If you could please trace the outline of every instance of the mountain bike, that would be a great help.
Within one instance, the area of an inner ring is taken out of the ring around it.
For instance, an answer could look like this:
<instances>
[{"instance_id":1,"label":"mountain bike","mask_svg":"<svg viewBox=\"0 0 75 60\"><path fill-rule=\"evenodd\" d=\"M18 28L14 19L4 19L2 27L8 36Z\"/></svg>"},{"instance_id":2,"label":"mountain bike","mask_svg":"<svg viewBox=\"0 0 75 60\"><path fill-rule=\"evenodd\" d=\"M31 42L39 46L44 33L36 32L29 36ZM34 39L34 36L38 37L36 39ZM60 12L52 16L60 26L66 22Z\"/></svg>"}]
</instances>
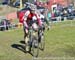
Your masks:
<instances>
[{"instance_id":1,"label":"mountain bike","mask_svg":"<svg viewBox=\"0 0 75 60\"><path fill-rule=\"evenodd\" d=\"M44 30L42 27L40 30L39 28L38 36L39 34L38 41L39 41L41 50L44 50L45 46L45 41Z\"/></svg>"},{"instance_id":2,"label":"mountain bike","mask_svg":"<svg viewBox=\"0 0 75 60\"><path fill-rule=\"evenodd\" d=\"M29 48L29 52L32 52L33 57L38 57L39 52L39 48L38 37L38 32L35 32L33 28L31 27L30 26L28 36L29 40L28 44Z\"/></svg>"}]
</instances>

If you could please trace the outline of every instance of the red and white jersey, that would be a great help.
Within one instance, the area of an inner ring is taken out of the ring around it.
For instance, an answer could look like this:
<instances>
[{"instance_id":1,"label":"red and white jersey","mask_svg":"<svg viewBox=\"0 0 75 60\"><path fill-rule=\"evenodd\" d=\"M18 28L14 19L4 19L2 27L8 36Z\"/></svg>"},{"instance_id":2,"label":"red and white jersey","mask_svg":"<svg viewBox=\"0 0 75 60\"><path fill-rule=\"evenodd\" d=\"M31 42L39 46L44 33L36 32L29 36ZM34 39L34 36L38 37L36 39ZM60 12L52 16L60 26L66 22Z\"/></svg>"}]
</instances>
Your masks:
<instances>
[{"instance_id":1,"label":"red and white jersey","mask_svg":"<svg viewBox=\"0 0 75 60\"><path fill-rule=\"evenodd\" d=\"M22 22L26 25L24 26L27 26L27 23L31 20L37 20L38 24L41 25L42 25L42 23L40 18L38 14L35 13L31 13L29 10L25 12L24 17L23 16L24 22Z\"/></svg>"},{"instance_id":2,"label":"red and white jersey","mask_svg":"<svg viewBox=\"0 0 75 60\"><path fill-rule=\"evenodd\" d=\"M26 21L28 16L30 13L30 12L31 11L27 10L24 15L23 17L24 21Z\"/></svg>"}]
</instances>

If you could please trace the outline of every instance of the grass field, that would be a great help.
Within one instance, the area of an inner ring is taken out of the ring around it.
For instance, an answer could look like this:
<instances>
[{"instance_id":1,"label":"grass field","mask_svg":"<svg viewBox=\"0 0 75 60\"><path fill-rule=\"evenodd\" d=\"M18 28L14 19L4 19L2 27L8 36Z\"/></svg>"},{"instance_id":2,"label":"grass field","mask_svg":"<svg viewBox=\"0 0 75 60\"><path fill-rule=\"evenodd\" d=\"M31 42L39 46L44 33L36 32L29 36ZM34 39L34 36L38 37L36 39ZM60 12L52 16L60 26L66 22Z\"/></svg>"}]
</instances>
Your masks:
<instances>
[{"instance_id":1,"label":"grass field","mask_svg":"<svg viewBox=\"0 0 75 60\"><path fill-rule=\"evenodd\" d=\"M45 49L46 50L42 51L40 49L39 58L38 60L75 60L74 57L75 59L75 21L71 21L67 22L55 23L53 23L51 29L49 31L45 31L45 38L46 42ZM3 31L5 32L0 32L0 60L32 60L32 55L28 53L25 53L24 50L23 36L23 32L22 29L13 29L15 30Z\"/></svg>"}]
</instances>

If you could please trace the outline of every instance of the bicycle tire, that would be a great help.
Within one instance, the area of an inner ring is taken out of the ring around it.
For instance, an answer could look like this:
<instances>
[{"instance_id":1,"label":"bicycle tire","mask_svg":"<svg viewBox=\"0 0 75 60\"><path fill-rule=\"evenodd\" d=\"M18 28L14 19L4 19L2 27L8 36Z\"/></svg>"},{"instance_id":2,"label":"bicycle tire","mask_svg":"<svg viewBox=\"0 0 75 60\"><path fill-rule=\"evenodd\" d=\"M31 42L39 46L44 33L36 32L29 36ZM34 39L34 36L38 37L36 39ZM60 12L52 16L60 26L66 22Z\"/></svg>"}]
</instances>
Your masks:
<instances>
[{"instance_id":1,"label":"bicycle tire","mask_svg":"<svg viewBox=\"0 0 75 60\"><path fill-rule=\"evenodd\" d=\"M43 36L41 36L41 43L40 41L41 46L40 47L43 52L45 48L45 37Z\"/></svg>"},{"instance_id":2,"label":"bicycle tire","mask_svg":"<svg viewBox=\"0 0 75 60\"><path fill-rule=\"evenodd\" d=\"M39 45L38 40L33 40L32 45L32 49L33 57L38 57L39 53ZM37 43L37 46L34 45ZM36 42L35 43L35 41L36 41Z\"/></svg>"},{"instance_id":3,"label":"bicycle tire","mask_svg":"<svg viewBox=\"0 0 75 60\"><path fill-rule=\"evenodd\" d=\"M40 45L40 49L43 50L45 49L45 41L44 32L40 32L39 37Z\"/></svg>"}]
</instances>

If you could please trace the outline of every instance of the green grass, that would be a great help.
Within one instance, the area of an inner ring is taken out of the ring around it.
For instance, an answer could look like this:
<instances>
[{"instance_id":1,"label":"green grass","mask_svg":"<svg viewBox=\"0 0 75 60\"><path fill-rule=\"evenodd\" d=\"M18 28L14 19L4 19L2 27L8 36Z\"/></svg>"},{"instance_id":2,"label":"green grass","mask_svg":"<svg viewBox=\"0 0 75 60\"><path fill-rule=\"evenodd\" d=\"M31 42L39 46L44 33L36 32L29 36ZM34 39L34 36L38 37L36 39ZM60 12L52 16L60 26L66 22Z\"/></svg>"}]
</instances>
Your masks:
<instances>
[{"instance_id":1,"label":"green grass","mask_svg":"<svg viewBox=\"0 0 75 60\"><path fill-rule=\"evenodd\" d=\"M45 31L45 39L46 41L45 50L43 51L40 50L39 57L42 58L44 58L39 60L43 60L75 60L75 59L72 58L75 58L75 26L73 26L75 23L75 21L72 22L72 26L70 21L68 22L55 23L51 26L53 27L48 31ZM28 59L32 60L32 55L27 53L24 53L24 44L19 41L23 41L23 33L22 29L16 29L14 30L8 31L0 32L0 60L28 60ZM55 59L53 58L58 58L59 56L59 59ZM15 45L16 47L17 48L14 47ZM67 24L69 25L66 25ZM49 59L46 59L47 58ZM54 59L51 59L52 58Z\"/></svg>"}]
</instances>

